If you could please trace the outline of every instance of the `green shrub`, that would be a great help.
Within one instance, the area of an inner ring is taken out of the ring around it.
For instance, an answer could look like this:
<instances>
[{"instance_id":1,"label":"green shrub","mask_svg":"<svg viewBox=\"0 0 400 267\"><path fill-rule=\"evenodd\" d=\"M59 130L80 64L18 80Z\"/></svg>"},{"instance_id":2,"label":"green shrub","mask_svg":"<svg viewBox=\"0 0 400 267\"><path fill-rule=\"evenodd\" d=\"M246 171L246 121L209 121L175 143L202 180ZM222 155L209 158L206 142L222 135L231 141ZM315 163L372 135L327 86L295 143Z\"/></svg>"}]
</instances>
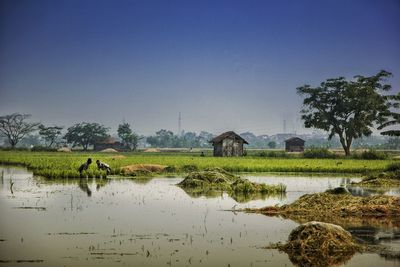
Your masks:
<instances>
[{"instance_id":1,"label":"green shrub","mask_svg":"<svg viewBox=\"0 0 400 267\"><path fill-rule=\"evenodd\" d=\"M281 158L286 158L290 156L284 151L263 151L258 154L259 157L264 157Z\"/></svg>"},{"instance_id":2,"label":"green shrub","mask_svg":"<svg viewBox=\"0 0 400 267\"><path fill-rule=\"evenodd\" d=\"M363 151L362 153L357 153L353 154L353 158L357 159L374 160L382 160L387 158L388 157L386 153L374 150L370 149L372 150Z\"/></svg>"},{"instance_id":3,"label":"green shrub","mask_svg":"<svg viewBox=\"0 0 400 267\"><path fill-rule=\"evenodd\" d=\"M185 172L187 172L198 171L199 169L197 165L187 164L189 165L185 165L181 167L181 170Z\"/></svg>"},{"instance_id":4,"label":"green shrub","mask_svg":"<svg viewBox=\"0 0 400 267\"><path fill-rule=\"evenodd\" d=\"M330 151L326 148L309 148L311 149L307 149L304 153L303 151L303 157L306 158L336 158L336 155L332 152Z\"/></svg>"},{"instance_id":5,"label":"green shrub","mask_svg":"<svg viewBox=\"0 0 400 267\"><path fill-rule=\"evenodd\" d=\"M57 149L49 147L43 146L34 146L31 150L31 151L36 152L53 152L57 151Z\"/></svg>"},{"instance_id":6,"label":"green shrub","mask_svg":"<svg viewBox=\"0 0 400 267\"><path fill-rule=\"evenodd\" d=\"M400 162L396 162L388 164L387 168L386 166L386 171L394 172L399 171L400 171Z\"/></svg>"}]
</instances>

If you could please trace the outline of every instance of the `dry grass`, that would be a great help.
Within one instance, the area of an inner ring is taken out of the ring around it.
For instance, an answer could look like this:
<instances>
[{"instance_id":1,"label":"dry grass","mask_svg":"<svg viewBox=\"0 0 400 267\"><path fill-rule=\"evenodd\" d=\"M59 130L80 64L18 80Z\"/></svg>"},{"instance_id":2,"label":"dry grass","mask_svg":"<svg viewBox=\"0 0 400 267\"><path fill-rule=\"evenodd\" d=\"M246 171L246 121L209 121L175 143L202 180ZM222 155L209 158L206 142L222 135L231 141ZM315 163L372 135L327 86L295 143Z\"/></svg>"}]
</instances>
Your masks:
<instances>
[{"instance_id":1,"label":"dry grass","mask_svg":"<svg viewBox=\"0 0 400 267\"><path fill-rule=\"evenodd\" d=\"M156 173L160 173L164 171L167 167L168 166L156 164L132 164L134 165L130 165L122 167L121 170L122 174L126 175L137 176L137 174L144 174L149 173L147 174Z\"/></svg>"},{"instance_id":2,"label":"dry grass","mask_svg":"<svg viewBox=\"0 0 400 267\"><path fill-rule=\"evenodd\" d=\"M287 253L292 263L298 266L331 266L340 265L346 262L353 256L355 252L361 251L362 247L355 242L350 233L343 229L342 227L332 224L312 221L301 225L296 228L291 232L287 243L282 245L280 243L269 248L276 248Z\"/></svg>"},{"instance_id":3,"label":"dry grass","mask_svg":"<svg viewBox=\"0 0 400 267\"><path fill-rule=\"evenodd\" d=\"M102 153L118 153L118 151L114 149L110 148L105 149L100 151Z\"/></svg>"},{"instance_id":4,"label":"dry grass","mask_svg":"<svg viewBox=\"0 0 400 267\"><path fill-rule=\"evenodd\" d=\"M330 216L358 216L362 217L375 216L400 216L400 197L379 195L366 197L353 196L348 193L342 193L338 194L327 191L328 192L313 194L308 194L304 195L290 205L284 205L280 207L274 206L265 207L260 209L248 209L245 211L261 213L268 215L284 215L290 218L290 215L312 215L312 214L321 216L325 215Z\"/></svg>"}]
</instances>

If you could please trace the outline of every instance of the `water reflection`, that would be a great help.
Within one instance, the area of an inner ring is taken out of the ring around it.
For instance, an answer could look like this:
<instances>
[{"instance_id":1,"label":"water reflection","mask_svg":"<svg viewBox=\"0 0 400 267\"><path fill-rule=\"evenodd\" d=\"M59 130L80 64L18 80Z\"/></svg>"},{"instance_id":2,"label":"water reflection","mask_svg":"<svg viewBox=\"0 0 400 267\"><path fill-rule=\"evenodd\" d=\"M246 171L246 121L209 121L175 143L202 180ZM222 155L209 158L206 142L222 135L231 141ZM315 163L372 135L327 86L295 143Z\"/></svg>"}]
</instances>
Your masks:
<instances>
[{"instance_id":1,"label":"water reflection","mask_svg":"<svg viewBox=\"0 0 400 267\"><path fill-rule=\"evenodd\" d=\"M233 192L228 193L228 195L237 202L240 203L246 203L255 200L265 200L269 198L278 199L279 201L283 201L286 197L286 193L269 193L265 194L259 193L249 193L245 194ZM205 197L206 198L219 198L223 196L224 195L224 191L220 190L202 189L202 188L197 189L189 188L184 188L178 187L180 188L188 195L193 198Z\"/></svg>"},{"instance_id":2,"label":"water reflection","mask_svg":"<svg viewBox=\"0 0 400 267\"><path fill-rule=\"evenodd\" d=\"M260 215L226 212L237 204L237 208L269 206L291 202L306 193L321 192L354 179L338 177L323 178L272 176L255 178L262 182L274 184L281 182L288 185L288 191L285 196L273 196L250 198L211 192L205 195L184 191L175 185L180 182L182 178L126 179L73 179L51 180L35 177L23 168L0 168L0 173L4 170L4 175L0 180L0 261L5 262L41 262L41 266L77 265L94 266L111 266L115 265L140 266L287 266L293 265L287 255L275 251L262 249L269 243L284 242L291 231L302 220L294 221L279 217L271 218ZM377 217L376 222L369 220L354 222L345 222L353 229L366 226L380 228L376 233L378 241L398 246L398 231L399 223L393 220L383 223ZM345 264L351 266L373 265L378 266L393 266L393 261L387 261L375 254L357 254ZM14 195L10 193L9 181L14 181ZM393 230L393 239L382 237Z\"/></svg>"}]
</instances>

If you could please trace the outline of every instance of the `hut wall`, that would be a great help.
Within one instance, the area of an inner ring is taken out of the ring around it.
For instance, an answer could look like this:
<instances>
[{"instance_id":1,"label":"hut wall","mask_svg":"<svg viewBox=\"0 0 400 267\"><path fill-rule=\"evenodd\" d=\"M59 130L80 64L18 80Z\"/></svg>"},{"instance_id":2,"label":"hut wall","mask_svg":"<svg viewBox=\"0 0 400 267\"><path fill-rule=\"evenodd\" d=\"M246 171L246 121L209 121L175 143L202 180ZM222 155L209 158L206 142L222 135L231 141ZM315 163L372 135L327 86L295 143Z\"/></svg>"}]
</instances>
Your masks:
<instances>
[{"instance_id":1,"label":"hut wall","mask_svg":"<svg viewBox=\"0 0 400 267\"><path fill-rule=\"evenodd\" d=\"M223 140L222 145L222 156L230 157L233 156L243 156L243 142L238 140L227 138Z\"/></svg>"},{"instance_id":2,"label":"hut wall","mask_svg":"<svg viewBox=\"0 0 400 267\"><path fill-rule=\"evenodd\" d=\"M222 157L223 155L222 143L217 143L219 144L214 144L214 150L213 155L217 157Z\"/></svg>"},{"instance_id":3,"label":"hut wall","mask_svg":"<svg viewBox=\"0 0 400 267\"><path fill-rule=\"evenodd\" d=\"M286 142L285 145L285 150L289 152L303 152L304 150L304 142L300 140L293 140L295 141Z\"/></svg>"}]
</instances>

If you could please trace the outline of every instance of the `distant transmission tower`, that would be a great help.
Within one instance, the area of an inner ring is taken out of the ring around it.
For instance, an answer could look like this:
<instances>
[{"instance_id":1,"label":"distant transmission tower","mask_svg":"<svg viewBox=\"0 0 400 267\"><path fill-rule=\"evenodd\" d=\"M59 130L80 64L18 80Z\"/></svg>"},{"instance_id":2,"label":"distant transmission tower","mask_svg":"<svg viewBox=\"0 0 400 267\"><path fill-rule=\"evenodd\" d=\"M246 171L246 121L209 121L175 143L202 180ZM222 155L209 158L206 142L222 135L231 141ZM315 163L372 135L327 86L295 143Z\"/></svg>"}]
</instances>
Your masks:
<instances>
[{"instance_id":1,"label":"distant transmission tower","mask_svg":"<svg viewBox=\"0 0 400 267\"><path fill-rule=\"evenodd\" d=\"M283 133L286 133L286 120L283 120Z\"/></svg>"},{"instance_id":2,"label":"distant transmission tower","mask_svg":"<svg viewBox=\"0 0 400 267\"><path fill-rule=\"evenodd\" d=\"M178 136L180 136L182 132L181 125L181 120L182 120L181 116L181 112L179 112L178 121Z\"/></svg>"}]
</instances>

